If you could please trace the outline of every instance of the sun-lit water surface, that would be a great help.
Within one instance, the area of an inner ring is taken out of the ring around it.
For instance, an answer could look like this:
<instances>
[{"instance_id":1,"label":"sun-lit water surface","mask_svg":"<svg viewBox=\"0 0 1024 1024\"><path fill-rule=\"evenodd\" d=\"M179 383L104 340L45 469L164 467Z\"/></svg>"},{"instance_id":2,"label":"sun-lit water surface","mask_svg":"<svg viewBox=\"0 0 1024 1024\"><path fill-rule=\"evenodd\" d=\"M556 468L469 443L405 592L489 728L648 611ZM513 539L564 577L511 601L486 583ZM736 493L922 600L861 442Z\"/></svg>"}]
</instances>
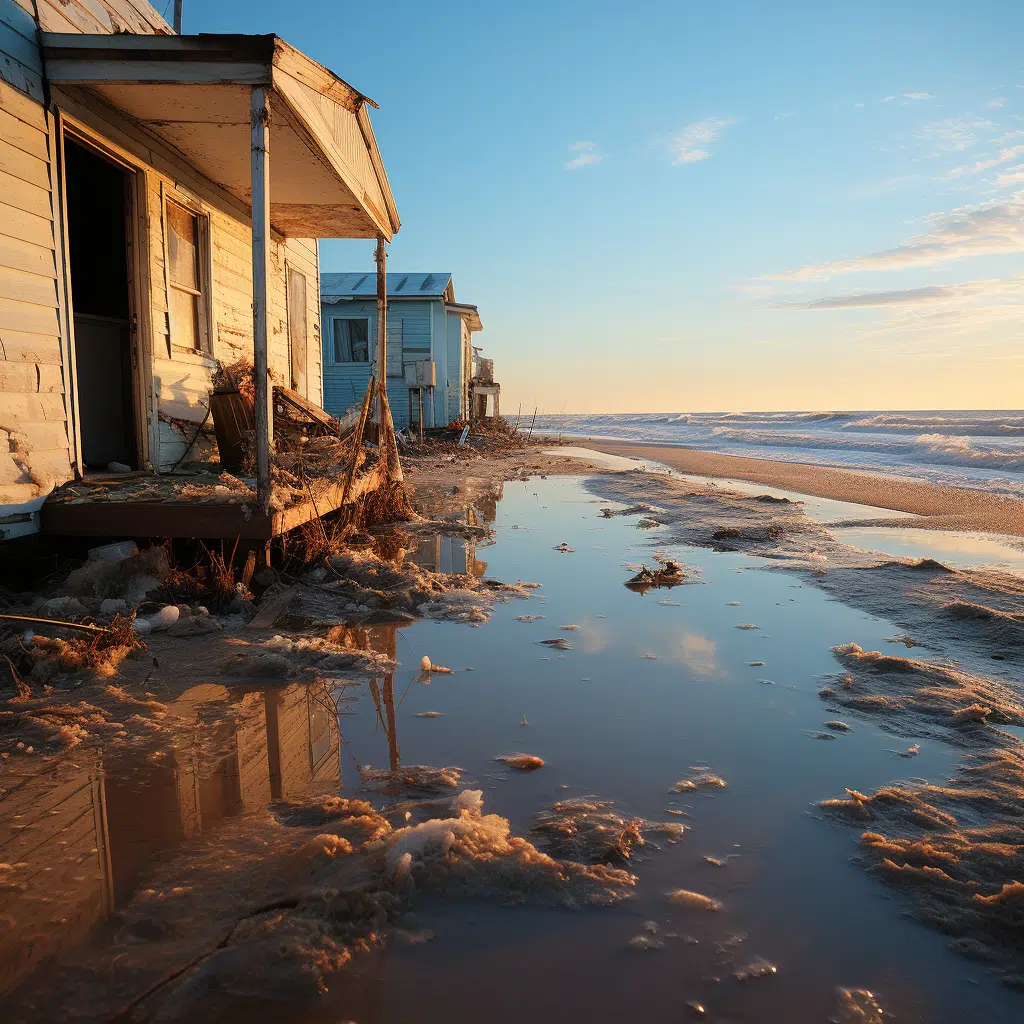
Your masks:
<instances>
[{"instance_id":1,"label":"sun-lit water surface","mask_svg":"<svg viewBox=\"0 0 1024 1024\"><path fill-rule=\"evenodd\" d=\"M956 762L956 753L928 739L912 762L896 756L911 740L885 734L867 720L829 743L812 737L832 715L817 694L824 676L837 670L829 647L848 641L887 651L897 627L844 606L753 557L693 548L669 548L687 567L690 585L638 594L621 585L657 544L657 531L639 531L631 518L600 519L598 502L573 478L506 484L497 511L495 544L468 552L449 537L440 558L450 567L544 584L533 599L496 606L492 622L479 627L430 622L373 628L367 642L402 662L392 678L346 692L338 718L301 684L244 692L218 686L187 696L200 716L209 703L249 701L252 730L237 729L235 768L195 782L204 837L215 839L218 822L284 795L318 791L360 792L356 765L459 765L465 785L484 789L485 810L507 816L522 835L539 809L564 797L594 794L626 813L690 826L681 843L643 851L631 868L639 877L635 899L617 907L571 912L430 900L416 907L419 923L437 936L425 945L401 946L358 963L351 977L339 979L315 1016L292 1016L282 1007L280 1020L448 1021L686 1020L690 999L707 1006L709 1020L827 1021L837 985L872 988L899 1021L933 1024L968 1020L1017 1021L1024 1003L979 967L952 954L944 937L906 919L895 895L854 866L857 831L822 821L813 803L850 786L864 791L907 775L943 779ZM107 769L117 903L184 839L181 780L168 782L154 766L112 762ZM672 784L697 764L708 764L729 785L705 794L672 794ZM663 893L683 886L723 901L719 914L671 909ZM626 946L648 920L682 937L644 954ZM515 750L540 755L547 765L535 773L517 774L492 759ZM778 966L773 976L738 983L729 973L759 956ZM456 672L418 680L422 655ZM575 649L552 651L538 641L568 636ZM705 856L728 860L726 868L711 866ZM417 559L439 557L423 544Z\"/></svg>"}]
</instances>

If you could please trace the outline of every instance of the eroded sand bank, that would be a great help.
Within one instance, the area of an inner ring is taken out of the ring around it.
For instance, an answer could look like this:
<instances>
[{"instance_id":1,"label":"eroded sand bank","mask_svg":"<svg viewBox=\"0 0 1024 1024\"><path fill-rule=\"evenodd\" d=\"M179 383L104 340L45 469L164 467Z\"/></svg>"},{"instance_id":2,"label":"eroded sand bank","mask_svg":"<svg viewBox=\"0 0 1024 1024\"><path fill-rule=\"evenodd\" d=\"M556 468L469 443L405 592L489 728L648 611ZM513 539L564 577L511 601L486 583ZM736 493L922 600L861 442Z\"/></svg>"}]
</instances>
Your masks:
<instances>
[{"instance_id":1,"label":"eroded sand bank","mask_svg":"<svg viewBox=\"0 0 1024 1024\"><path fill-rule=\"evenodd\" d=\"M573 443L609 454L655 460L684 473L744 480L812 495L912 513L923 518L913 524L918 527L951 530L980 530L1024 537L1024 502L1014 498L981 490L947 487L857 470L755 459L694 450L668 445L643 444L595 439L574 439Z\"/></svg>"}]
</instances>

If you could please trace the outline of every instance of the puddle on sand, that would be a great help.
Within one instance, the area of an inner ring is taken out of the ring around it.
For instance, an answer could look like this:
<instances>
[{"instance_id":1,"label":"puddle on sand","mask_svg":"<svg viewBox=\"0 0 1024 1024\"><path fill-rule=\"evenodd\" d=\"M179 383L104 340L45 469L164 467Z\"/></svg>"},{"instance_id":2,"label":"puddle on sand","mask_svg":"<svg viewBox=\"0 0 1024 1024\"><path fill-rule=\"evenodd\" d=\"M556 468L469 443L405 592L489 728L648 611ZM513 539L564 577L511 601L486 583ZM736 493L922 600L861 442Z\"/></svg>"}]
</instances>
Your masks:
<instances>
[{"instance_id":1,"label":"puddle on sand","mask_svg":"<svg viewBox=\"0 0 1024 1024\"><path fill-rule=\"evenodd\" d=\"M882 651L897 628L831 601L781 572L748 571L761 561L733 553L674 548L667 552L699 572L700 584L675 590L668 604L622 587L638 549L635 523L625 516L606 520L578 481L563 478L506 484L485 571L498 579L541 581L537 597L496 607L491 622L475 628L448 622L372 627L365 642L401 665L372 684L346 690L338 706L304 685L189 691L196 721L195 745L122 765L71 751L62 777L28 778L0 804L6 843L20 843L40 865L35 890L7 896L6 979L70 944L124 900L190 836L217 843L218 830L279 798L326 792L365 797L357 767L461 766L463 787L483 789L485 810L510 818L513 834L526 835L537 812L558 800L593 794L625 815L686 824L681 842L636 849L629 869L639 877L634 898L616 906L557 911L433 897L416 905L417 934L434 933L430 942L394 942L387 951L357 959L310 1013L274 1006L275 1020L417 1022L484 1019L495 1024L686 1020L688 1002L704 1005L707 1020L826 1021L836 1008L836 988L867 988L901 1021L940 1024L978 1019L981 1006L987 1024L1019 1020L1022 998L949 950L946 938L909 921L886 889L850 862L857 837L822 820L813 803L851 786L865 792L908 774L944 779L957 753L926 739L911 767L892 752L900 744L862 719L829 744L811 738L833 716L819 697L820 675L838 670L829 647L851 641ZM665 893L690 889L722 904L712 913L670 903ZM521 774L493 761L512 750L543 757L544 768ZM564 654L539 645L564 623L580 625ZM676 782L712 774L727 785L672 792ZM736 979L762 957L778 972ZM477 553L455 544L451 564L468 566ZM455 673L423 676L423 656ZM644 933L657 939L644 952L629 941ZM429 539L413 557L435 558ZM516 621L526 612L545 616L533 622ZM34 904L44 889L53 902Z\"/></svg>"},{"instance_id":2,"label":"puddle on sand","mask_svg":"<svg viewBox=\"0 0 1024 1024\"><path fill-rule=\"evenodd\" d=\"M893 527L862 527L836 528L831 531L838 541L863 549L880 551L893 556L912 559L931 558L956 568L994 567L1024 573L1024 549L1016 546L1005 538L981 533L942 531L903 527L897 524Z\"/></svg>"}]
</instances>

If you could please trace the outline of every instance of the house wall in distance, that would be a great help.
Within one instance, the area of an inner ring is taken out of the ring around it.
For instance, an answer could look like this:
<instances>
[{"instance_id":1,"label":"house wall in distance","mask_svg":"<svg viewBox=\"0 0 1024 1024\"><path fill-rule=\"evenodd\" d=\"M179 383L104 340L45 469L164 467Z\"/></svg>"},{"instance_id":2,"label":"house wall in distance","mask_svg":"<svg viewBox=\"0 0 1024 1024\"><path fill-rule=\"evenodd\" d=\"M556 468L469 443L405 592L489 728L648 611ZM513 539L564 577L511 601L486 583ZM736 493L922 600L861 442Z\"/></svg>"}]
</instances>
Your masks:
<instances>
[{"instance_id":1,"label":"house wall in distance","mask_svg":"<svg viewBox=\"0 0 1024 1024\"><path fill-rule=\"evenodd\" d=\"M388 312L388 396L396 429L410 425L409 394L404 378L404 368L409 362L431 358L435 361L437 378L434 399L433 421L428 406L424 408L425 425L447 425L448 394L445 373L448 363L444 304L440 301L401 301L390 301ZM338 415L363 399L371 374L376 368L376 347L377 313L376 300L326 302L322 305L324 406L328 412ZM368 363L334 363L333 358L333 324L334 318L365 317L369 320L370 358Z\"/></svg>"}]
</instances>

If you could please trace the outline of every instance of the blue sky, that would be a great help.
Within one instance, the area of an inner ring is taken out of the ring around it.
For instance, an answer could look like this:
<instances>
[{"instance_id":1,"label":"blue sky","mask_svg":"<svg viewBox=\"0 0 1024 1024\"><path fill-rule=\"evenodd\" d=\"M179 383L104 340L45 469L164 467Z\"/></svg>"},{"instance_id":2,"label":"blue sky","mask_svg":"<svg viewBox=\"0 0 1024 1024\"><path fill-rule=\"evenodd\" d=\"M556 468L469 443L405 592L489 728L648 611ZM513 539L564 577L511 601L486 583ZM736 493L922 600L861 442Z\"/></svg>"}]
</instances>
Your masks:
<instances>
[{"instance_id":1,"label":"blue sky","mask_svg":"<svg viewBox=\"0 0 1024 1024\"><path fill-rule=\"evenodd\" d=\"M1024 3L1006 2L653 2L388 3L185 1L184 31L275 32L378 101L373 121L403 223L388 253L392 270L451 270L459 300L478 303L486 330L479 336L503 384L503 410L602 411L767 409L1019 408L1024 399ZM328 240L320 248L325 272L371 268L369 243Z\"/></svg>"}]
</instances>

